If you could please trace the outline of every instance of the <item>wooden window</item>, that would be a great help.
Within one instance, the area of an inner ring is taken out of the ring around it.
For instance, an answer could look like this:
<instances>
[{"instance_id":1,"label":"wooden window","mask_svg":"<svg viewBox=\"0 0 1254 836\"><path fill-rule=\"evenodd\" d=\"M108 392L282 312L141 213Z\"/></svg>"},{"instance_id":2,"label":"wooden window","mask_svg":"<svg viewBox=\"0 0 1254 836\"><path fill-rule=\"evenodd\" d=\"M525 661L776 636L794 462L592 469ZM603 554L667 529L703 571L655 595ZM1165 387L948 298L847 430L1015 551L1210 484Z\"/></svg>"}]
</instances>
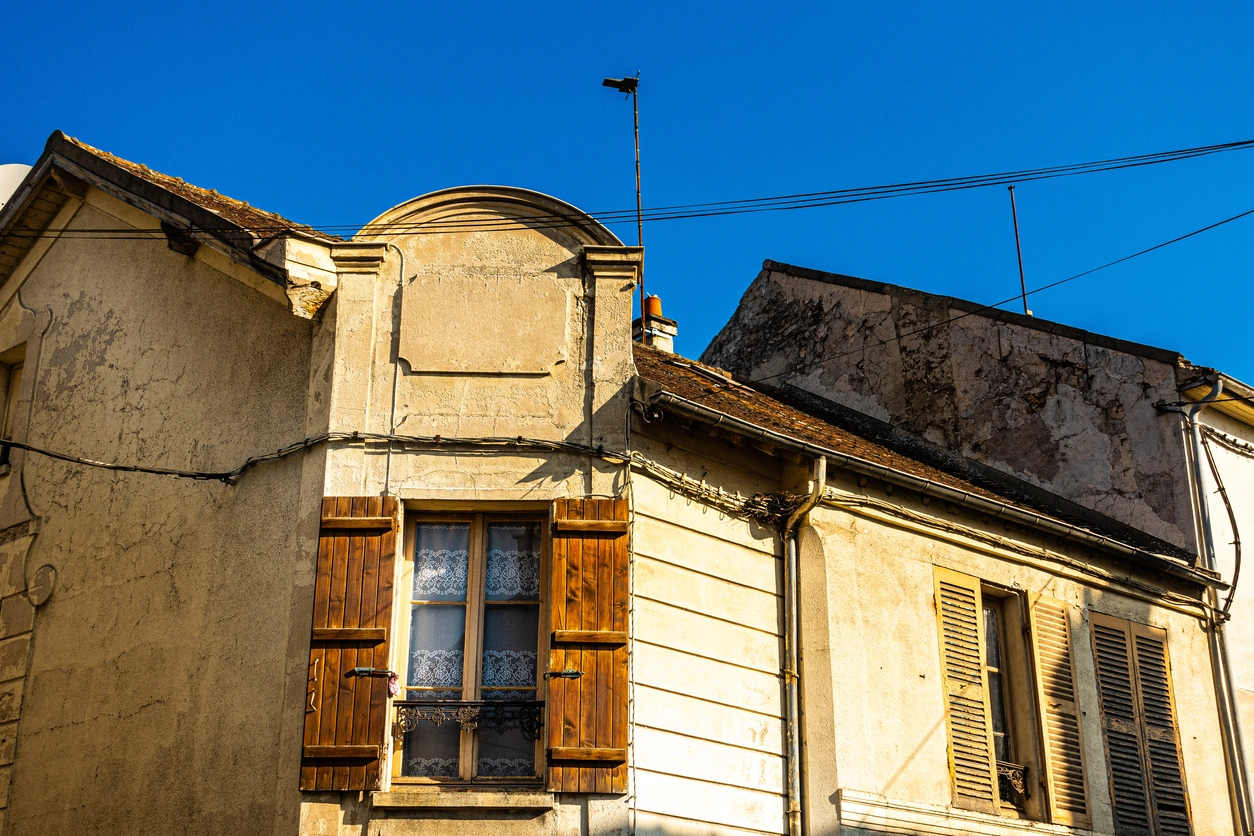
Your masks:
<instances>
[{"instance_id":1,"label":"wooden window","mask_svg":"<svg viewBox=\"0 0 1254 836\"><path fill-rule=\"evenodd\" d=\"M1041 625L1044 610L1029 611L1024 593L988 584L968 575L937 567L934 574L945 696L951 780L955 806L1009 817L1074 824L1088 819L1083 769L1078 749L1078 724L1074 724L1074 679L1069 631L1059 636L1057 620ZM1049 675L1045 687L1051 698L1066 688L1072 726L1059 725L1057 706L1042 712L1040 686L1043 672ZM1031 636L1037 635L1036 653L1032 653Z\"/></svg>"},{"instance_id":2,"label":"wooden window","mask_svg":"<svg viewBox=\"0 0 1254 836\"><path fill-rule=\"evenodd\" d=\"M566 499L553 503L553 566L551 584L548 721L547 725L548 789L559 792L625 793L627 789L628 611L629 550L628 545L628 508L626 500Z\"/></svg>"},{"instance_id":3,"label":"wooden window","mask_svg":"<svg viewBox=\"0 0 1254 836\"><path fill-rule=\"evenodd\" d=\"M1042 596L1032 605L1032 625L1035 644L1036 679L1039 703L1042 707L1044 739L1044 754L1051 819L1054 823L1090 828L1091 818L1084 762L1079 703L1076 691L1076 680L1069 608L1064 603Z\"/></svg>"},{"instance_id":4,"label":"wooden window","mask_svg":"<svg viewBox=\"0 0 1254 836\"><path fill-rule=\"evenodd\" d=\"M950 771L955 806L995 814L1000 806L986 660L985 632L982 626L983 612L981 586L977 579L936 566L934 574L949 750Z\"/></svg>"},{"instance_id":5,"label":"wooden window","mask_svg":"<svg viewBox=\"0 0 1254 836\"><path fill-rule=\"evenodd\" d=\"M547 569L546 518L534 516L477 514L469 515L419 515L410 530L401 580L405 595L398 669L401 675L398 711L401 732L393 761L394 781L512 783L538 779L543 762L540 756L538 699L544 690L540 651L544 641L541 592Z\"/></svg>"},{"instance_id":6,"label":"wooden window","mask_svg":"<svg viewBox=\"0 0 1254 836\"><path fill-rule=\"evenodd\" d=\"M316 569L300 786L301 790L374 790L380 787L380 767L387 736L387 670L389 629L392 610L397 504L393 497L332 497L324 498Z\"/></svg>"},{"instance_id":7,"label":"wooden window","mask_svg":"<svg viewBox=\"0 0 1254 836\"><path fill-rule=\"evenodd\" d=\"M1160 629L1095 613L1090 617L1111 795L1114 811L1116 832L1122 836L1185 836L1192 833L1171 681L1166 632Z\"/></svg>"}]
</instances>

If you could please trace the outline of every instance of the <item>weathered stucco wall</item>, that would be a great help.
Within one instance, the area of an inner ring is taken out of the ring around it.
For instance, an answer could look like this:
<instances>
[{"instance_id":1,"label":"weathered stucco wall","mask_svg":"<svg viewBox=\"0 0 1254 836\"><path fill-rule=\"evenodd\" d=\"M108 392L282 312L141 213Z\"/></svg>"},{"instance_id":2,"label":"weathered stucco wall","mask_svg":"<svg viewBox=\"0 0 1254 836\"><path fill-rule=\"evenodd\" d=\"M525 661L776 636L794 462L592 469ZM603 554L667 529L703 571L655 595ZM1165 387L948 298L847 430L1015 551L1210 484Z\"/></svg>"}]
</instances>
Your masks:
<instances>
[{"instance_id":1,"label":"weathered stucco wall","mask_svg":"<svg viewBox=\"0 0 1254 836\"><path fill-rule=\"evenodd\" d=\"M704 352L702 359L749 378L796 386L896 425L921 438L1036 485L1181 548L1192 550L1195 537L1179 417L1158 414L1152 404L1177 400L1173 354L1102 338L1014 314L971 315L971 304L890 285L768 264L743 296L735 315Z\"/></svg>"},{"instance_id":2,"label":"weathered stucco wall","mask_svg":"<svg viewBox=\"0 0 1254 836\"><path fill-rule=\"evenodd\" d=\"M1112 833L1113 825L1088 614L1098 612L1162 628L1168 632L1168 647L1194 832L1200 835L1233 833L1206 638L1195 617L1034 566L1028 560L955 535L927 537L885 520L823 506L809 516L814 535L803 539L803 568L821 566L828 584L825 605L830 640L823 649L830 654L836 786L815 786L809 796L840 798L846 835L917 828L919 832L1023 833L1026 824L953 810L948 764L944 698L932 567L947 567L1004 589L1025 591L1031 601L1043 594L1069 604L1089 797L1095 832ZM1068 551L1061 543L1044 541L997 527L988 532L1030 545ZM833 489L851 495L873 495L875 486L864 489L838 476ZM980 529L985 525L949 510L940 519ZM917 514L935 514L936 508L906 502ZM1070 555L1110 570L1100 557Z\"/></svg>"},{"instance_id":3,"label":"weathered stucco wall","mask_svg":"<svg viewBox=\"0 0 1254 836\"><path fill-rule=\"evenodd\" d=\"M424 231L365 237L358 244L380 243L379 262L366 270L342 272L319 327L327 342L327 425L330 430L460 438L527 438L570 443L617 452L625 451L629 384L634 373L630 337L631 300L641 256L572 208L545 196L514 189L458 189L422 197L389 211L372 223ZM386 445L332 445L322 488L326 495L375 495L387 491L403 499L405 511L482 510L488 502L497 510L545 510L556 497L620 494L626 490L626 468L581 453L408 449L396 444L389 459ZM298 795L301 834L408 834L447 828L448 832L497 834L616 833L626 826L627 808L624 798L557 797L550 810L508 813L471 806L432 809L308 793ZM302 647L293 641L289 664L303 669L308 659L308 636ZM396 644L393 670L407 670L401 646ZM299 759L298 733L288 742L287 755ZM300 583L312 584L312 565L302 568ZM304 719L298 711L289 713L289 726ZM554 216L568 217L569 225L553 224ZM525 219L538 215L543 219L529 226Z\"/></svg>"},{"instance_id":4,"label":"weathered stucco wall","mask_svg":"<svg viewBox=\"0 0 1254 836\"><path fill-rule=\"evenodd\" d=\"M95 469L28 454L1 489L22 489L40 528L26 563L57 567L57 589L35 615L35 637L18 741L7 833L271 833L273 829L291 578L302 458L256 468L233 486ZM37 365L25 367L32 391L27 441L39 446L99 460L201 470L223 470L303 437L311 324L292 316L284 306L203 263L171 251L162 235L148 240L59 240L47 251L8 306L49 313ZM72 229L156 225L119 203L93 192L73 220Z\"/></svg>"},{"instance_id":5,"label":"weathered stucco wall","mask_svg":"<svg viewBox=\"0 0 1254 836\"><path fill-rule=\"evenodd\" d=\"M1201 411L1199 419L1203 425L1222 433L1221 437L1208 437L1208 444L1237 522L1235 534L1226 508L1206 462L1203 467L1205 478L1203 492L1208 497L1216 557L1216 567L1227 581L1234 578L1236 566L1235 540L1241 537L1245 564L1232 597L1231 618L1224 630L1230 660L1247 766L1254 765L1254 597L1251 593L1249 557L1254 538L1254 428L1209 406ZM1228 591L1221 594L1221 604L1230 596Z\"/></svg>"}]
</instances>

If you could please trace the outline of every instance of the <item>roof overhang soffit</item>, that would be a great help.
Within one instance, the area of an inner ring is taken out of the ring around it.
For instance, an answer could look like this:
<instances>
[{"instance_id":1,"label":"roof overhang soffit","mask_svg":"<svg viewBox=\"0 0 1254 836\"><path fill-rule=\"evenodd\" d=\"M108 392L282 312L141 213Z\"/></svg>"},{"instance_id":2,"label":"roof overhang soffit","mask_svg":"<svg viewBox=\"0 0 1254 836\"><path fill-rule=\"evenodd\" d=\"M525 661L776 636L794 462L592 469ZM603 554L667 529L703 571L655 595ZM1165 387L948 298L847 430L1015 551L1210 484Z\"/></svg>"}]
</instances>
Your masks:
<instances>
[{"instance_id":1,"label":"roof overhang soffit","mask_svg":"<svg viewBox=\"0 0 1254 836\"><path fill-rule=\"evenodd\" d=\"M322 303L298 305L292 297L293 290L302 294L309 282L290 275L287 262L274 256L290 248L273 248L276 237L299 239L309 245L322 248L328 243L292 230L264 239L254 233L183 197L136 176L75 145L55 137L9 201L0 210L0 288L10 279L22 259L49 229L50 224L69 199L84 200L91 187L150 216L154 221L151 231L164 236L171 250L191 256L202 246L208 247L270 284L292 300L292 310L297 316L312 317Z\"/></svg>"}]
</instances>

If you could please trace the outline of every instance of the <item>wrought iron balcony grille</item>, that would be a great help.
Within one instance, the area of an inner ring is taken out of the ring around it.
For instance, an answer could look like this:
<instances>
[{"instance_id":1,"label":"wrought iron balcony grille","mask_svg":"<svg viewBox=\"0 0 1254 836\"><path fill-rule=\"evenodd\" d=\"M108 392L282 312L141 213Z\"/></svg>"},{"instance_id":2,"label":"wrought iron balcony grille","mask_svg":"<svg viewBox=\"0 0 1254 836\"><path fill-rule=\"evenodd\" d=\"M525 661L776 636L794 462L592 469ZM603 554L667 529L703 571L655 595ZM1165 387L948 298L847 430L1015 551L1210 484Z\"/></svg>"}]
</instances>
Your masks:
<instances>
[{"instance_id":1,"label":"wrought iron balcony grille","mask_svg":"<svg viewBox=\"0 0 1254 836\"><path fill-rule=\"evenodd\" d=\"M544 701L509 701L395 700L394 705L398 714L393 728L394 736L398 738L416 728L419 722L428 722L438 726L445 722L456 722L465 730L471 731L487 726L500 730L518 728L529 740L538 740L543 726Z\"/></svg>"},{"instance_id":2,"label":"wrought iron balcony grille","mask_svg":"<svg viewBox=\"0 0 1254 836\"><path fill-rule=\"evenodd\" d=\"M1000 799L1006 803L1018 806L1023 798L1027 797L1027 766L1000 761L996 761L996 765Z\"/></svg>"}]
</instances>

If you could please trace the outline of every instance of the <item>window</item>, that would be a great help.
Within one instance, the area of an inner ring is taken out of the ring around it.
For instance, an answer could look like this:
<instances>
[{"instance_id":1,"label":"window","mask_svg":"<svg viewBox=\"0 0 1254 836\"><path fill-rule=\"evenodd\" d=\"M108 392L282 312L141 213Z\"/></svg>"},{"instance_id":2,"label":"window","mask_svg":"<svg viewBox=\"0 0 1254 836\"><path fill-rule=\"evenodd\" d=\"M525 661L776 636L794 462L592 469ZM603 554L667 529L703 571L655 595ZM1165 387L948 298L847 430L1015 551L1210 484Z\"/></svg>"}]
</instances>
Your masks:
<instances>
[{"instance_id":1,"label":"window","mask_svg":"<svg viewBox=\"0 0 1254 836\"><path fill-rule=\"evenodd\" d=\"M465 516L421 516L413 526L402 573L402 586L407 592L403 633L408 642L397 658L406 660L398 671L403 678L397 704L401 718L408 718L393 758L393 778L433 781L513 780L538 777L539 749L542 626L541 579L546 576L545 518L478 514Z\"/></svg>"},{"instance_id":2,"label":"window","mask_svg":"<svg viewBox=\"0 0 1254 836\"><path fill-rule=\"evenodd\" d=\"M1092 612L1092 639L1116 832L1122 834L1161 834L1165 836L1186 836L1191 833L1187 795L1176 721L1165 630Z\"/></svg>"},{"instance_id":3,"label":"window","mask_svg":"<svg viewBox=\"0 0 1254 836\"><path fill-rule=\"evenodd\" d=\"M546 514L408 514L409 537L398 555L399 504L395 497L328 496L323 499L314 588L300 783L301 791L379 790L390 759L393 784L539 784L542 772L549 791L621 794L627 791L629 509L626 499L564 498L553 501Z\"/></svg>"},{"instance_id":4,"label":"window","mask_svg":"<svg viewBox=\"0 0 1254 836\"><path fill-rule=\"evenodd\" d=\"M935 586L954 806L1005 816L1088 826L1089 818L1075 698L1069 621L1063 604L1039 597L1029 610L1024 596L1012 590L992 586L970 576L935 567ZM1035 637L1035 653L1029 645L1028 636Z\"/></svg>"}]
</instances>

